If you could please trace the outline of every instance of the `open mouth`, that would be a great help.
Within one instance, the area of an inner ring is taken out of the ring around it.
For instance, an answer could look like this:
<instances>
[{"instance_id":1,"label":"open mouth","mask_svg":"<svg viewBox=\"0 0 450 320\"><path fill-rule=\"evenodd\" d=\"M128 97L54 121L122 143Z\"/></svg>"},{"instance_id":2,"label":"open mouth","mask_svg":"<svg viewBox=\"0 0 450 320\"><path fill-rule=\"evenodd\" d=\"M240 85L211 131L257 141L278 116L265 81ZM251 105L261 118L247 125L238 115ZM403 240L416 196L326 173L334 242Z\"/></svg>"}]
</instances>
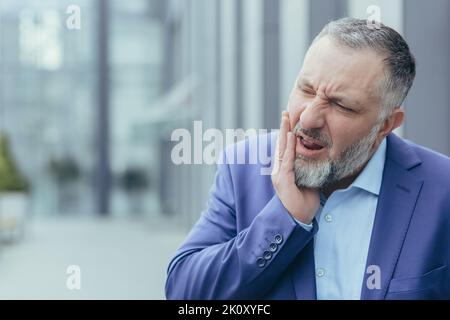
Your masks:
<instances>
[{"instance_id":1,"label":"open mouth","mask_svg":"<svg viewBox=\"0 0 450 320\"><path fill-rule=\"evenodd\" d=\"M309 150L316 151L323 149L325 147L323 143L300 134L298 137L300 142L305 148Z\"/></svg>"}]
</instances>

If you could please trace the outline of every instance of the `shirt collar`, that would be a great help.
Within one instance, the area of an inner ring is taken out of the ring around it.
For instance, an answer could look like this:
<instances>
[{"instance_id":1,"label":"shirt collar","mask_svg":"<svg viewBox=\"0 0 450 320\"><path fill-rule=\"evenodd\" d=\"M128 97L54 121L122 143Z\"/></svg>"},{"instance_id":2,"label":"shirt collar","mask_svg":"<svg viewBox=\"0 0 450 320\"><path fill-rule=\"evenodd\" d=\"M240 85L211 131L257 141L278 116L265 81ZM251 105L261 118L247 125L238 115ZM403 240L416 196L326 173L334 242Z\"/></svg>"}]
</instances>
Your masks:
<instances>
[{"instance_id":1,"label":"shirt collar","mask_svg":"<svg viewBox=\"0 0 450 320\"><path fill-rule=\"evenodd\" d=\"M386 137L380 145L377 150L367 164L363 170L353 182L350 187L356 187L367 191L378 196L380 191L385 160L386 154Z\"/></svg>"}]
</instances>

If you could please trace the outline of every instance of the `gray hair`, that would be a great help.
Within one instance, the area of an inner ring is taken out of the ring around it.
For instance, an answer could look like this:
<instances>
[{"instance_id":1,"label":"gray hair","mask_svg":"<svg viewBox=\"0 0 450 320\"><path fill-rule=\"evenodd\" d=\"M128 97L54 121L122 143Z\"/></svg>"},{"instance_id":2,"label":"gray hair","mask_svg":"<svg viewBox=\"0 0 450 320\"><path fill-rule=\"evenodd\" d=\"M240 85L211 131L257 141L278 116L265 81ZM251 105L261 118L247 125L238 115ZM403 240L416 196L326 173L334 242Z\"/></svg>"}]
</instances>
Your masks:
<instances>
[{"instance_id":1,"label":"gray hair","mask_svg":"<svg viewBox=\"0 0 450 320\"><path fill-rule=\"evenodd\" d=\"M386 66L385 75L385 79L380 90L382 101L382 111L380 114L380 119L385 119L397 107L401 106L409 91L415 78L416 68L415 59L410 51L408 44L398 32L391 28L380 23L376 26L370 25L368 20L352 18L343 18L328 23L322 30L314 40L313 43L324 36L328 36L340 44L357 50L369 48L380 54L386 56L383 60Z\"/></svg>"}]
</instances>

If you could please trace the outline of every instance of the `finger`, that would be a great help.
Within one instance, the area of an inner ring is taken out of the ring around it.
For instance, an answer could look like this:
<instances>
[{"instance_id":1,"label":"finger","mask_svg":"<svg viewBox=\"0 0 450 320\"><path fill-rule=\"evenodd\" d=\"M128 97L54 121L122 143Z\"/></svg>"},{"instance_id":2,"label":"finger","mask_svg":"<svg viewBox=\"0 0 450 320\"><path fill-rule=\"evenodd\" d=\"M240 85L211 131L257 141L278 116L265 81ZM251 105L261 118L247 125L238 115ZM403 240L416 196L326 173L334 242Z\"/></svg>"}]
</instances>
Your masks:
<instances>
[{"instance_id":1,"label":"finger","mask_svg":"<svg viewBox=\"0 0 450 320\"><path fill-rule=\"evenodd\" d=\"M282 165L281 167L284 172L289 172L294 170L295 151L296 143L296 139L295 135L291 132L288 132L286 149L283 158Z\"/></svg>"},{"instance_id":2,"label":"finger","mask_svg":"<svg viewBox=\"0 0 450 320\"><path fill-rule=\"evenodd\" d=\"M282 114L282 118L281 123L279 137L278 149L278 153L276 153L280 156L280 160L283 156L286 148L287 140L287 134L290 130L289 131L290 126L289 121L289 113L285 110Z\"/></svg>"},{"instance_id":3,"label":"finger","mask_svg":"<svg viewBox=\"0 0 450 320\"><path fill-rule=\"evenodd\" d=\"M271 175L273 176L277 174L278 174L280 168L281 162L278 158L279 152L279 138L278 138L275 151L275 154L274 158L275 158L273 167Z\"/></svg>"},{"instance_id":4,"label":"finger","mask_svg":"<svg viewBox=\"0 0 450 320\"><path fill-rule=\"evenodd\" d=\"M282 114L287 117L288 122L287 123L287 127L288 131L291 131L292 127L291 129L290 119L290 115L289 111L283 111L283 113Z\"/></svg>"},{"instance_id":5,"label":"finger","mask_svg":"<svg viewBox=\"0 0 450 320\"><path fill-rule=\"evenodd\" d=\"M272 175L276 175L279 172L283 158L284 152L286 148L287 140L287 134L290 130L289 116L289 112L287 111L283 111L282 116L279 135L277 141L275 152L275 157L274 166L272 171Z\"/></svg>"}]
</instances>

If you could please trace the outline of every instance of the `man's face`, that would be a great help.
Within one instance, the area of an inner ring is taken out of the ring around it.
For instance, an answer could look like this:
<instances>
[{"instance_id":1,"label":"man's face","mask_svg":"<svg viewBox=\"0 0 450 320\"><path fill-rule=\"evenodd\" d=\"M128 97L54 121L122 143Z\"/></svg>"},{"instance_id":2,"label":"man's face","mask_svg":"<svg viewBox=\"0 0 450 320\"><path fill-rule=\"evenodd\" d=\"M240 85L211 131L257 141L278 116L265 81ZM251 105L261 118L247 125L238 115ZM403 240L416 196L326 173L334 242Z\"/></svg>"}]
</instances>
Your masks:
<instances>
[{"instance_id":1,"label":"man's face","mask_svg":"<svg viewBox=\"0 0 450 320\"><path fill-rule=\"evenodd\" d=\"M330 183L334 183L358 170L369 158L382 139L379 130L382 124L379 120L381 98L378 90L384 78L384 70L381 56L369 50L356 50L338 45L327 37L323 37L311 46L307 53L301 70L289 99L288 108L290 115L290 123L292 130L297 136L295 169L297 186L322 187Z\"/></svg>"}]
</instances>

